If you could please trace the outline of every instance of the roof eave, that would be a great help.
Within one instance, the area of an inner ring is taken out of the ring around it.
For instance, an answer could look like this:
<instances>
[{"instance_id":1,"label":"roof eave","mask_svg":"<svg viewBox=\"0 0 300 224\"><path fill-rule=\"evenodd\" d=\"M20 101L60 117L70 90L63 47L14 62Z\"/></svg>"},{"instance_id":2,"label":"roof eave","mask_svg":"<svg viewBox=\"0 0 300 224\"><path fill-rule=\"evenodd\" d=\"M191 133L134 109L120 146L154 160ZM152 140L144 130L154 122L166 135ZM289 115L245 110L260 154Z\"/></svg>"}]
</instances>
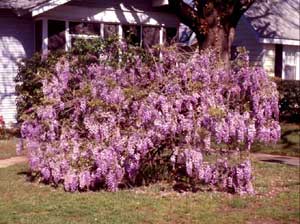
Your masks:
<instances>
[{"instance_id":1,"label":"roof eave","mask_svg":"<svg viewBox=\"0 0 300 224\"><path fill-rule=\"evenodd\" d=\"M169 5L169 0L152 0L152 6L154 7L158 7L165 6Z\"/></svg>"},{"instance_id":2,"label":"roof eave","mask_svg":"<svg viewBox=\"0 0 300 224\"><path fill-rule=\"evenodd\" d=\"M33 17L37 16L52 9L64 4L65 4L71 1L72 0L50 0L37 6L29 10L31 13Z\"/></svg>"},{"instance_id":3,"label":"roof eave","mask_svg":"<svg viewBox=\"0 0 300 224\"><path fill-rule=\"evenodd\" d=\"M33 17L37 16L41 14L59 6L67 3L71 1L72 0L50 0L33 8L29 10L31 13ZM169 5L169 0L152 0L152 3L153 7L160 7Z\"/></svg>"},{"instance_id":4,"label":"roof eave","mask_svg":"<svg viewBox=\"0 0 300 224\"><path fill-rule=\"evenodd\" d=\"M291 39L287 39L273 38L259 38L259 43L266 44L280 44L285 45L300 46L300 40Z\"/></svg>"}]
</instances>

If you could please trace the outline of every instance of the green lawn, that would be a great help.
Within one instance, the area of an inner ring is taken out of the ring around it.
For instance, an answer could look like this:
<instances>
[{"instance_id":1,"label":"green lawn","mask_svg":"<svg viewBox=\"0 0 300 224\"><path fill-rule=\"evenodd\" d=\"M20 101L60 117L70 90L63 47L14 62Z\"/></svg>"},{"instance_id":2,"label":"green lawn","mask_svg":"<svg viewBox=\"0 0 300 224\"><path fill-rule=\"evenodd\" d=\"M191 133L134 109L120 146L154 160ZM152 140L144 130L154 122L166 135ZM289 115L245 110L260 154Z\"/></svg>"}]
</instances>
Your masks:
<instances>
[{"instance_id":1,"label":"green lawn","mask_svg":"<svg viewBox=\"0 0 300 224\"><path fill-rule=\"evenodd\" d=\"M295 124L282 123L281 126L281 140L276 144L256 144L252 146L252 152L258 152L272 154L280 155L295 156L300 157L300 124Z\"/></svg>"},{"instance_id":2,"label":"green lawn","mask_svg":"<svg viewBox=\"0 0 300 224\"><path fill-rule=\"evenodd\" d=\"M8 139L0 140L0 159L6 159L11 157L16 156L16 145L18 141L17 138L10 138Z\"/></svg>"},{"instance_id":3,"label":"green lawn","mask_svg":"<svg viewBox=\"0 0 300 224\"><path fill-rule=\"evenodd\" d=\"M255 176L254 183L257 194L253 196L242 196L219 193L205 192L181 194L174 192L169 184L162 183L146 187L137 188L130 190L123 190L116 193L102 192L78 193L67 193L60 189L55 189L45 185L26 181L27 166L23 164L3 169L0 169L0 224L20 224L77 223L121 223L156 223L160 224L173 223L203 223L216 224L241 223L299 223L300 182L299 177L299 168L283 165L254 162L254 168Z\"/></svg>"}]
</instances>

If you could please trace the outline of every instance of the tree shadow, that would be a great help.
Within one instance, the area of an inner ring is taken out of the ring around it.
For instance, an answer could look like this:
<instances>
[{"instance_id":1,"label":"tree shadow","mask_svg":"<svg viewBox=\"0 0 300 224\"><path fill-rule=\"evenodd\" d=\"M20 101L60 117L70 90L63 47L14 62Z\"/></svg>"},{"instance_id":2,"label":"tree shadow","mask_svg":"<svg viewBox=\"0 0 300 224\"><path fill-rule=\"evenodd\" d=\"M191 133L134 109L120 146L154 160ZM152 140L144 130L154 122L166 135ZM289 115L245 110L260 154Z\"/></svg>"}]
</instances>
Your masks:
<instances>
[{"instance_id":1,"label":"tree shadow","mask_svg":"<svg viewBox=\"0 0 300 224\"><path fill-rule=\"evenodd\" d=\"M264 162L276 163L281 164L285 164L284 161L277 159L262 159L264 160L260 160Z\"/></svg>"},{"instance_id":2,"label":"tree shadow","mask_svg":"<svg viewBox=\"0 0 300 224\"><path fill-rule=\"evenodd\" d=\"M269 0L262 0L260 1L256 1L247 11L244 16L250 23L256 31L259 37L266 38L280 38L293 39L294 36L299 38L299 4L298 0L279 0L270 2Z\"/></svg>"},{"instance_id":3,"label":"tree shadow","mask_svg":"<svg viewBox=\"0 0 300 224\"><path fill-rule=\"evenodd\" d=\"M291 183L287 183L280 186L284 187L287 187L296 186L300 185L300 182L293 182Z\"/></svg>"},{"instance_id":4,"label":"tree shadow","mask_svg":"<svg viewBox=\"0 0 300 224\"><path fill-rule=\"evenodd\" d=\"M38 177L37 175L29 171L20 171L22 172L18 172L17 175L22 176L27 180L25 181L31 182L31 183L36 181Z\"/></svg>"},{"instance_id":5,"label":"tree shadow","mask_svg":"<svg viewBox=\"0 0 300 224\"><path fill-rule=\"evenodd\" d=\"M284 145L283 149L284 148L287 149L292 147L296 147L297 149L297 146L300 147L299 142L296 142L296 143L290 140L289 140L288 136L293 135L291 134L295 134L295 136L299 135L300 131L300 127L299 129L288 130L283 132L281 136L281 140Z\"/></svg>"}]
</instances>

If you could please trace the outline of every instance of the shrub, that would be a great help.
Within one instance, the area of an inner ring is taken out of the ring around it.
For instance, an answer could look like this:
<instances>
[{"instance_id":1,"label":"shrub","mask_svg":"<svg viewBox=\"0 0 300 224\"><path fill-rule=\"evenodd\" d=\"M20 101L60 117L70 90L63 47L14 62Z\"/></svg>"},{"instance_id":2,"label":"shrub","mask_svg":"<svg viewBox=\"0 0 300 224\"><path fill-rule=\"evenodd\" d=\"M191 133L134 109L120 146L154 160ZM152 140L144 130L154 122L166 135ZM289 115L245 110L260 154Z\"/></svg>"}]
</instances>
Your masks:
<instances>
[{"instance_id":1,"label":"shrub","mask_svg":"<svg viewBox=\"0 0 300 224\"><path fill-rule=\"evenodd\" d=\"M101 59L99 63L89 65L83 69L70 69L73 62L63 58L56 64L55 71L49 76L42 79L43 100L41 104L32 108L31 113L27 115L21 129L24 145L28 150L31 171L40 176L42 181L57 186L62 183L66 191L84 191L103 187L113 192L121 186L127 187L149 182L149 178L157 179L161 171L168 173L170 178L180 181L186 181L194 186L207 185L211 188L238 193L253 193L251 167L248 156L251 145L255 140L265 142L276 141L280 135L280 127L278 121L278 95L275 84L270 81L262 69L249 67L246 62L230 71L225 71L218 64L214 53L210 52L200 55L194 55L188 58L170 50L166 49L161 52L161 60L156 59L148 61L139 56L118 58L122 66L114 66L107 62L107 58ZM127 51L125 44L122 49Z\"/></svg>"},{"instance_id":2,"label":"shrub","mask_svg":"<svg viewBox=\"0 0 300 224\"><path fill-rule=\"evenodd\" d=\"M0 115L0 139L3 139L5 136L5 124L3 116Z\"/></svg>"},{"instance_id":3,"label":"shrub","mask_svg":"<svg viewBox=\"0 0 300 224\"><path fill-rule=\"evenodd\" d=\"M280 113L280 119L281 121L290 122L300 122L300 81L298 80L285 80L277 79L275 80L277 84L280 97L279 103Z\"/></svg>"},{"instance_id":4,"label":"shrub","mask_svg":"<svg viewBox=\"0 0 300 224\"><path fill-rule=\"evenodd\" d=\"M41 104L41 99L43 98L42 87L42 80L44 77L51 76L52 73L55 72L55 66L58 61L65 53L62 51L57 51L50 54L46 57L42 57L42 54L37 53L31 58L27 59L23 59L23 60L19 65L18 69L18 73L15 79L16 84L17 106L17 119L20 123L22 120L22 115L32 108L33 106Z\"/></svg>"},{"instance_id":5,"label":"shrub","mask_svg":"<svg viewBox=\"0 0 300 224\"><path fill-rule=\"evenodd\" d=\"M15 79L16 84L17 106L17 119L20 123L23 121L22 116L26 115L30 111L32 107L40 105L43 97L42 86L42 81L55 73L55 66L59 60L67 60L71 63L69 65L71 71L84 70L89 66L87 65L104 63L114 68L125 65L119 62L130 62L132 57L133 59L138 53L143 61L152 61L153 59L149 53L143 49L138 47L129 47L119 42L118 37L113 36L105 40L97 38L98 39L79 39L75 41L71 51L70 52L60 51L56 51L50 52L47 56L43 56L37 52L32 58L25 59L19 64L18 73ZM122 50L122 55L119 54Z\"/></svg>"}]
</instances>

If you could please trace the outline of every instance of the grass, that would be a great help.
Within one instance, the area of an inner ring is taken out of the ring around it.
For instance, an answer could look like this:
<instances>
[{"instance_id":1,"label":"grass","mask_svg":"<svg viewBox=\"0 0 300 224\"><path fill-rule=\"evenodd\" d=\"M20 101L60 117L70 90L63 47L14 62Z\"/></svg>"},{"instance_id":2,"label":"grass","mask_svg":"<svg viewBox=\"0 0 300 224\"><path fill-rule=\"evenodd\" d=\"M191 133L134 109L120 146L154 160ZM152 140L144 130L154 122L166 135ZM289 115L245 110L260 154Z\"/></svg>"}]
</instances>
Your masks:
<instances>
[{"instance_id":1,"label":"grass","mask_svg":"<svg viewBox=\"0 0 300 224\"><path fill-rule=\"evenodd\" d=\"M10 138L8 139L4 139L0 140L0 159L6 159L11 157L16 156L16 150L17 138Z\"/></svg>"},{"instance_id":2,"label":"grass","mask_svg":"<svg viewBox=\"0 0 300 224\"><path fill-rule=\"evenodd\" d=\"M268 223L299 223L300 217L299 210L300 192L300 183L299 168L278 164L273 164L254 162L254 184L257 194L253 196L242 196L219 193L204 192L179 194L172 190L172 186L166 183L160 183L146 187L120 191L116 193L100 192L78 193L66 193L61 189L55 189L45 185L26 181L27 166L23 164L14 166L0 170L0 224L18 223L22 224L57 223L136 223L156 223L160 224L173 223L208 223L212 224L217 223ZM254 151L274 154L300 156L299 137L300 127L295 124L282 124L282 139L278 144L270 146L264 145L255 145ZM16 155L15 151L16 137L8 140L0 140L0 159L8 158Z\"/></svg>"},{"instance_id":3,"label":"grass","mask_svg":"<svg viewBox=\"0 0 300 224\"><path fill-rule=\"evenodd\" d=\"M281 137L280 141L276 144L256 144L252 146L252 152L258 152L263 153L280 155L293 156L300 157L300 124L292 123L282 123L281 126Z\"/></svg>"},{"instance_id":4,"label":"grass","mask_svg":"<svg viewBox=\"0 0 300 224\"><path fill-rule=\"evenodd\" d=\"M257 192L256 196L241 196L224 193L203 192L180 194L173 191L171 185L164 183L160 183L146 187L142 187L129 190L124 190L114 193L105 192L73 193L66 193L60 188L56 189L45 185L26 181L27 165L21 164L0 170L0 224L20 223L24 224L79 223L133 223L156 223L160 224L173 223L207 223L211 224L234 223L299 223L299 216L300 185L299 168L283 165L254 162L254 185Z\"/></svg>"}]
</instances>

